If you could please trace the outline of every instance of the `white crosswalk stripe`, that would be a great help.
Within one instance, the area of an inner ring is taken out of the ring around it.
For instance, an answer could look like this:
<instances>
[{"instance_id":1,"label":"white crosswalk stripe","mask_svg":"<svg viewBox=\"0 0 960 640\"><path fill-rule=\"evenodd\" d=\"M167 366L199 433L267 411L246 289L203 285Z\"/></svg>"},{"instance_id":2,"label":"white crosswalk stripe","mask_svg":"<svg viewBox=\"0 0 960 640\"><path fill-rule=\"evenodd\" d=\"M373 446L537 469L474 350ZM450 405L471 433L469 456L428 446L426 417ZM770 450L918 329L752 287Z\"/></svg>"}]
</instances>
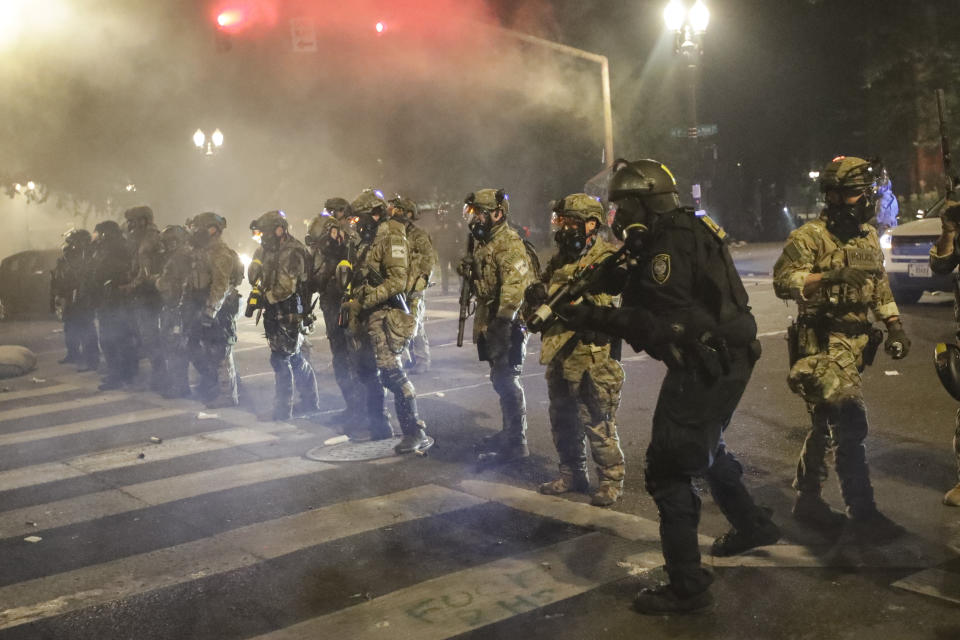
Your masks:
<instances>
[{"instance_id":1,"label":"white crosswalk stripe","mask_svg":"<svg viewBox=\"0 0 960 640\"><path fill-rule=\"evenodd\" d=\"M56 462L29 466L0 472L0 491L16 489L82 476L87 474L128 467L146 463L168 460L183 456L275 440L276 435L245 428L238 428L170 439L145 449L144 445L127 446ZM150 456L138 457L143 451L148 451Z\"/></svg>"},{"instance_id":2,"label":"white crosswalk stripe","mask_svg":"<svg viewBox=\"0 0 960 640\"><path fill-rule=\"evenodd\" d=\"M58 394L81 389L82 387L71 384L57 384L44 387L40 387L33 389L20 390L0 393L0 403L16 400L34 398L50 395Z\"/></svg>"},{"instance_id":3,"label":"white crosswalk stripe","mask_svg":"<svg viewBox=\"0 0 960 640\"><path fill-rule=\"evenodd\" d=\"M67 424L10 433L0 434L0 446L24 443L99 430L134 423L138 423L181 415L188 413L182 409L170 408L158 408L129 412Z\"/></svg>"},{"instance_id":4,"label":"white crosswalk stripe","mask_svg":"<svg viewBox=\"0 0 960 640\"><path fill-rule=\"evenodd\" d=\"M0 422L15 420L47 414L101 405L124 400L127 396L121 393L106 393L87 397L35 406L0 411Z\"/></svg>"}]
</instances>

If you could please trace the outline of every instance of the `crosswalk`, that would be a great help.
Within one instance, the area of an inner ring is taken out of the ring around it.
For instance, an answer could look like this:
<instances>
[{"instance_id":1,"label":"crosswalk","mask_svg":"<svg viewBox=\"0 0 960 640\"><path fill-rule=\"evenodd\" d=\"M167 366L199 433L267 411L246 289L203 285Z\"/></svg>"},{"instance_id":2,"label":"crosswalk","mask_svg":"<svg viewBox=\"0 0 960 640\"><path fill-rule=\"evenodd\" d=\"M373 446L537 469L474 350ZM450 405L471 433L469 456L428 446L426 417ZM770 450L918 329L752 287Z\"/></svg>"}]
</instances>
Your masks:
<instances>
[{"instance_id":1,"label":"crosswalk","mask_svg":"<svg viewBox=\"0 0 960 640\"><path fill-rule=\"evenodd\" d=\"M132 392L97 393L88 382L66 376L0 393L0 638L211 637L296 638L449 638L549 607L661 566L658 523L640 516L550 496L494 480L444 473L442 461L418 460L414 465L434 465L426 480L396 459L338 465L307 460L302 453L331 434L327 429L258 421L246 411L226 409L202 417L193 403ZM960 603L960 575L943 565L955 557L951 549L888 548L883 564L914 571L893 586ZM837 560L815 548L783 543L737 558L704 560L717 568L750 567L782 570L832 566ZM80 437L96 436L97 450L71 450L68 445ZM437 389L433 397L477 386Z\"/></svg>"}]
</instances>

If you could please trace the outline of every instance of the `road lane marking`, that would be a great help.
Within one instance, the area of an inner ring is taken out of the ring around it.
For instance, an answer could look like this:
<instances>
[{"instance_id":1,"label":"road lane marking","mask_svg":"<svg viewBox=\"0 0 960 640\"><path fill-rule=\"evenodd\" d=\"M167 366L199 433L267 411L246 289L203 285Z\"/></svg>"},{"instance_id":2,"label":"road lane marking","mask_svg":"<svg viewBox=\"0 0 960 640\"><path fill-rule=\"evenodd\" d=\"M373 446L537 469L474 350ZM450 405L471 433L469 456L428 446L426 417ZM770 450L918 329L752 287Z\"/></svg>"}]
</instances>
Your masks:
<instances>
[{"instance_id":1,"label":"road lane marking","mask_svg":"<svg viewBox=\"0 0 960 640\"><path fill-rule=\"evenodd\" d=\"M345 502L243 527L198 540L104 563L6 586L0 588L0 629L8 628L203 578L232 571L338 539L409 521L438 515L478 505L483 501L463 493L435 485L426 485L386 495Z\"/></svg>"},{"instance_id":2,"label":"road lane marking","mask_svg":"<svg viewBox=\"0 0 960 640\"><path fill-rule=\"evenodd\" d=\"M415 638L419 640L444 640L573 597L629 575L616 561L625 557L634 564L642 561L642 557L628 555L636 544L599 533L591 533L530 552L505 558L431 579L338 611L311 619L259 636L254 640L313 640L319 638L349 638L353 640L392 638Z\"/></svg>"},{"instance_id":3,"label":"road lane marking","mask_svg":"<svg viewBox=\"0 0 960 640\"><path fill-rule=\"evenodd\" d=\"M129 397L129 394L113 393L107 393L76 399L0 411L0 422L15 420L63 411L95 406L121 401Z\"/></svg>"},{"instance_id":4,"label":"road lane marking","mask_svg":"<svg viewBox=\"0 0 960 640\"><path fill-rule=\"evenodd\" d=\"M0 472L0 492L79 477L87 474L174 459L179 457L269 441L278 439L275 435L246 428L237 428L170 439L157 444L144 443L112 449L56 462L27 466ZM142 459L137 456L142 452L148 452L147 456Z\"/></svg>"},{"instance_id":5,"label":"road lane marking","mask_svg":"<svg viewBox=\"0 0 960 640\"><path fill-rule=\"evenodd\" d=\"M222 468L191 473L107 490L49 503L34 505L0 513L0 538L24 535L42 530L66 526L127 512L196 497L215 492L238 488L278 479L306 475L335 468L333 465L307 460L301 457L289 457L244 463Z\"/></svg>"},{"instance_id":6,"label":"road lane marking","mask_svg":"<svg viewBox=\"0 0 960 640\"><path fill-rule=\"evenodd\" d=\"M911 575L893 583L893 587L945 600L956 603L960 603L960 574L937 568L930 568Z\"/></svg>"},{"instance_id":7,"label":"road lane marking","mask_svg":"<svg viewBox=\"0 0 960 640\"><path fill-rule=\"evenodd\" d=\"M185 414L190 412L182 409L157 408L130 412L106 417L48 427L5 434L0 434L0 446L23 443L98 430L133 423L137 423Z\"/></svg>"},{"instance_id":8,"label":"road lane marking","mask_svg":"<svg viewBox=\"0 0 960 640\"><path fill-rule=\"evenodd\" d=\"M0 403L14 400L38 397L78 390L83 387L71 384L58 384L44 387L0 393Z\"/></svg>"},{"instance_id":9,"label":"road lane marking","mask_svg":"<svg viewBox=\"0 0 960 640\"><path fill-rule=\"evenodd\" d=\"M423 398L431 396L442 396L448 393L488 386L491 384L488 380L483 382L474 384L448 388L421 393L417 393L417 398ZM544 373L532 373L519 376L522 379L532 377L542 377Z\"/></svg>"}]
</instances>

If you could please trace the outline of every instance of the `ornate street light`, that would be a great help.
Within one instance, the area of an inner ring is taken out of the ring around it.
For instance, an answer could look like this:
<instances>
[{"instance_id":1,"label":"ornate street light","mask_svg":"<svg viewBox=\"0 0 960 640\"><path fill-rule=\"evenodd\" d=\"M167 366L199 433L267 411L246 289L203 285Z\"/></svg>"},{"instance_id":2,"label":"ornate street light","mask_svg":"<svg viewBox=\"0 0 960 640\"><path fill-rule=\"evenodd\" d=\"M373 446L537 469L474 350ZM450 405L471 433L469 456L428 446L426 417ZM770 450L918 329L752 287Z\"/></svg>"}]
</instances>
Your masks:
<instances>
[{"instance_id":1,"label":"ornate street light","mask_svg":"<svg viewBox=\"0 0 960 640\"><path fill-rule=\"evenodd\" d=\"M213 155L223 145L224 139L223 133L217 128L209 137L200 129L196 130L192 137L194 145L206 155Z\"/></svg>"}]
</instances>

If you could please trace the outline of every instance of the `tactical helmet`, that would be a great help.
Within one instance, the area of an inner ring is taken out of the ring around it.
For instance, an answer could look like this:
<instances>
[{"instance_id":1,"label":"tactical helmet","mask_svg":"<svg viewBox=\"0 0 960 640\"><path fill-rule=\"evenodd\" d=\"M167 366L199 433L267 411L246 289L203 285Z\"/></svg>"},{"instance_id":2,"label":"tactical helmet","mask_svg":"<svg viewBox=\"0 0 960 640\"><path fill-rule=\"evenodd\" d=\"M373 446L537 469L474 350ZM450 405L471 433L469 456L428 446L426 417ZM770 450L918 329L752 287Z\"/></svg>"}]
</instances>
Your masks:
<instances>
[{"instance_id":1,"label":"tactical helmet","mask_svg":"<svg viewBox=\"0 0 960 640\"><path fill-rule=\"evenodd\" d=\"M110 220L106 220L97 224L94 228L94 232L98 234L102 237L110 235L121 235L121 230L119 225L116 221Z\"/></svg>"},{"instance_id":2,"label":"tactical helmet","mask_svg":"<svg viewBox=\"0 0 960 640\"><path fill-rule=\"evenodd\" d=\"M576 218L586 222L592 219L597 221L601 226L604 222L604 208L597 199L584 193L576 193L567 196L555 202L552 211L557 216L564 216Z\"/></svg>"},{"instance_id":3,"label":"tactical helmet","mask_svg":"<svg viewBox=\"0 0 960 640\"><path fill-rule=\"evenodd\" d=\"M612 202L632 196L640 198L645 208L652 213L666 213L680 207L676 179L667 167L658 161L650 159L643 159L631 162L621 159L613 164L613 173L608 188L608 200Z\"/></svg>"},{"instance_id":4,"label":"tactical helmet","mask_svg":"<svg viewBox=\"0 0 960 640\"><path fill-rule=\"evenodd\" d=\"M90 232L84 229L72 229L64 234L64 244L72 246L82 246L89 245L92 240Z\"/></svg>"},{"instance_id":5,"label":"tactical helmet","mask_svg":"<svg viewBox=\"0 0 960 640\"><path fill-rule=\"evenodd\" d=\"M160 238L164 246L168 249L176 247L185 244L189 238L189 233L185 227L180 225L167 225L161 232Z\"/></svg>"},{"instance_id":6,"label":"tactical helmet","mask_svg":"<svg viewBox=\"0 0 960 640\"><path fill-rule=\"evenodd\" d=\"M485 212L489 212L499 208L503 211L504 215L508 214L509 204L509 196L501 189L484 188L468 194L464 201L466 210L467 207L475 207Z\"/></svg>"},{"instance_id":7,"label":"tactical helmet","mask_svg":"<svg viewBox=\"0 0 960 640\"><path fill-rule=\"evenodd\" d=\"M188 226L194 227L198 229L206 229L212 226L217 228L221 233L227 225L226 219L224 217L212 212L204 212L199 214L189 221Z\"/></svg>"},{"instance_id":8,"label":"tactical helmet","mask_svg":"<svg viewBox=\"0 0 960 640\"><path fill-rule=\"evenodd\" d=\"M154 219L154 215L152 209L148 206L138 206L126 210L123 215L128 222L142 222L145 224L153 223Z\"/></svg>"},{"instance_id":9,"label":"tactical helmet","mask_svg":"<svg viewBox=\"0 0 960 640\"><path fill-rule=\"evenodd\" d=\"M828 164L821 174L820 187L822 192L834 190L866 190L875 188L876 176L871 163L859 157L847 156L839 156Z\"/></svg>"},{"instance_id":10,"label":"tactical helmet","mask_svg":"<svg viewBox=\"0 0 960 640\"><path fill-rule=\"evenodd\" d=\"M265 213L251 222L250 227L251 231L258 231L266 235L274 234L276 227L281 227L286 231L288 228L288 222L282 210L274 210Z\"/></svg>"},{"instance_id":11,"label":"tactical helmet","mask_svg":"<svg viewBox=\"0 0 960 640\"><path fill-rule=\"evenodd\" d=\"M365 213L372 215L381 215L387 211L387 204L380 191L371 189L366 189L358 195L356 199L350 205L355 214ZM375 211L379 208L379 212Z\"/></svg>"},{"instance_id":12,"label":"tactical helmet","mask_svg":"<svg viewBox=\"0 0 960 640\"><path fill-rule=\"evenodd\" d=\"M388 202L393 207L400 210L406 215L410 215L413 220L418 220L420 216L419 208L413 200L401 196L398 194Z\"/></svg>"},{"instance_id":13,"label":"tactical helmet","mask_svg":"<svg viewBox=\"0 0 960 640\"><path fill-rule=\"evenodd\" d=\"M325 212L332 215L338 211L344 211L345 216L351 216L352 210L350 203L346 199L338 197L326 199L324 206Z\"/></svg>"}]
</instances>

